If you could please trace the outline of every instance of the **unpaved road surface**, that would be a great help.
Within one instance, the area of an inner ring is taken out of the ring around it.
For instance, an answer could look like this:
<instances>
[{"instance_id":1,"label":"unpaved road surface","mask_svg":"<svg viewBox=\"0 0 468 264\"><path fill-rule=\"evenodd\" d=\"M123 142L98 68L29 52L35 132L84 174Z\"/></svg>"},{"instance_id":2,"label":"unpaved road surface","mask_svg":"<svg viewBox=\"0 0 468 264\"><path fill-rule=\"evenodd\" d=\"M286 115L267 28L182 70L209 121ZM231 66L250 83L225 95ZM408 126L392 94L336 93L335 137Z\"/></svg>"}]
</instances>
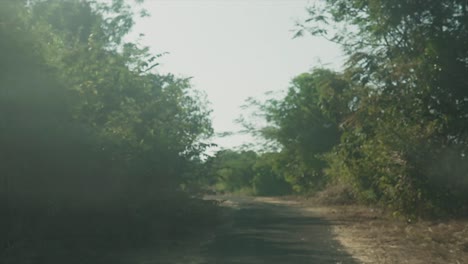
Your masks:
<instances>
[{"instance_id":1,"label":"unpaved road surface","mask_svg":"<svg viewBox=\"0 0 468 264\"><path fill-rule=\"evenodd\" d=\"M218 200L223 207L223 224L206 230L195 230L190 238L169 240L160 245L149 245L145 248L125 248L121 250L106 250L95 247L93 251L67 252L67 245L44 244L44 250L40 256L31 257L25 252L20 252L12 257L0 258L0 263L11 264L53 264L57 263L90 264L258 264L352 264L357 263L340 245L332 234L333 221L327 221L320 217L314 212L308 211L294 203L266 198L257 198L233 196L209 197Z\"/></svg>"},{"instance_id":2,"label":"unpaved road surface","mask_svg":"<svg viewBox=\"0 0 468 264\"><path fill-rule=\"evenodd\" d=\"M219 200L226 209L225 224L217 228L208 236L193 243L188 243L183 253L169 254L166 259L147 263L230 264L255 264L260 263L285 264L344 263L381 264L457 264L468 263L468 220L449 220L438 222L421 221L416 223L410 223L389 217L378 209L359 206L321 206L313 201L291 198L257 198L232 196L216 197L209 198Z\"/></svg>"},{"instance_id":3,"label":"unpaved road surface","mask_svg":"<svg viewBox=\"0 0 468 264\"><path fill-rule=\"evenodd\" d=\"M209 242L204 244L200 249L198 260L191 263L216 264L232 264L236 263L255 264L265 263L274 264L312 264L316 263L345 264L357 263L350 255L346 253L332 235L331 230L332 224L310 213L305 212L297 207L286 204L274 203L265 200L246 197L238 197L233 196L221 198L226 200L222 203L230 209L227 218L229 222L225 225L217 228Z\"/></svg>"}]
</instances>

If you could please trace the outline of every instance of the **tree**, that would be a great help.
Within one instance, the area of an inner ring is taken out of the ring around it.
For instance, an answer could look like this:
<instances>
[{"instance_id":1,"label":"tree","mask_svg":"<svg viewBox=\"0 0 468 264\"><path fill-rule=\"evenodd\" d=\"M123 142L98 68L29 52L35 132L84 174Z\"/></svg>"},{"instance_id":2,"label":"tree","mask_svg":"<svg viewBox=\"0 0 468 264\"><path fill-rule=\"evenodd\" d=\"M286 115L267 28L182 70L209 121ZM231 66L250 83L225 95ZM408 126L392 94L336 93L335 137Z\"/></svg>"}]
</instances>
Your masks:
<instances>
[{"instance_id":1,"label":"tree","mask_svg":"<svg viewBox=\"0 0 468 264\"><path fill-rule=\"evenodd\" d=\"M257 154L252 151L247 151L237 152L230 150L222 150L217 152L215 156L210 158L206 163L209 168L209 173L214 182L217 186L219 190L228 192L239 191L243 189L251 189L252 185L252 180L254 176L254 171L253 167L257 159Z\"/></svg>"},{"instance_id":2,"label":"tree","mask_svg":"<svg viewBox=\"0 0 468 264\"><path fill-rule=\"evenodd\" d=\"M466 164L467 137L466 124L468 95L466 89L468 67L466 63L468 53L467 6L466 1L449 0L443 1L432 1L329 0L309 9L310 18L302 24L300 34L304 31L323 36L342 45L349 57L344 74L353 85L351 100L354 109L344 121L344 134L340 146L335 149L335 159L329 160L333 166L328 170L334 174L349 175L362 193L398 210L416 213L444 211L459 212L466 202L467 196L461 194L467 189L467 172L461 164ZM451 152L450 159L442 158Z\"/></svg>"},{"instance_id":3,"label":"tree","mask_svg":"<svg viewBox=\"0 0 468 264\"><path fill-rule=\"evenodd\" d=\"M323 171L326 165L321 156L326 153L339 143L340 135L339 124L340 118L348 112L347 105L342 102L349 84L338 74L328 70L317 69L309 73L304 73L294 78L286 96L280 99L271 99L261 106L265 114L266 119L269 125L261 129L260 133L266 138L280 143L282 160L285 167L284 177L293 187L296 192L304 192L321 189L326 181Z\"/></svg>"},{"instance_id":4,"label":"tree","mask_svg":"<svg viewBox=\"0 0 468 264\"><path fill-rule=\"evenodd\" d=\"M191 88L189 79L159 74L154 70L159 55L151 55L147 49L134 43L124 43L123 38L134 23L131 8L123 1L117 0L109 2L48 0L44 1L4 1L0 10L0 110L0 150L2 183L0 193L0 210L7 212L1 220L1 227L6 235L1 242L24 239L25 243L41 243L41 238L56 235L73 237L82 246L93 246L80 240L76 235L105 239L108 245L118 242L138 243L168 235L176 223L191 217L183 208L188 204L196 206L180 188L196 176L190 171L199 164L200 155L209 145L203 142L212 132L208 109L203 95ZM95 229L107 235L96 237ZM51 228L33 229L39 225Z\"/></svg>"},{"instance_id":5,"label":"tree","mask_svg":"<svg viewBox=\"0 0 468 264\"><path fill-rule=\"evenodd\" d=\"M256 195L265 195L270 196L290 194L292 191L292 187L286 180L284 176L286 170L283 166L283 162L281 153L271 152L273 153L262 153L259 157L255 163L253 168L255 174L252 180L252 184L253 190Z\"/></svg>"}]
</instances>

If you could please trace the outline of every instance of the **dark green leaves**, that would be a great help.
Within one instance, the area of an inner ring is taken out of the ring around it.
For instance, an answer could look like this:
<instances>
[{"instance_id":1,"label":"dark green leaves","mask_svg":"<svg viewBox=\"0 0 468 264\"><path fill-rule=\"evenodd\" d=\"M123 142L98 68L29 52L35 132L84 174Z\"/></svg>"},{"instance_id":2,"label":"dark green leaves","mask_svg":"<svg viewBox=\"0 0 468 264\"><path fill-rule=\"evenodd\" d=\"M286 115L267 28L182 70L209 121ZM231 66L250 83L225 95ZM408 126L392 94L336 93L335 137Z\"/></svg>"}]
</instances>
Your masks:
<instances>
[{"instance_id":1,"label":"dark green leaves","mask_svg":"<svg viewBox=\"0 0 468 264\"><path fill-rule=\"evenodd\" d=\"M433 1L328 0L308 10L311 17L301 25L314 35L321 34L321 29L328 30L327 38L342 43L349 57L344 75L351 85L344 100L332 107L332 111L344 112L335 108L346 101L350 112L339 117L343 130L341 142L326 158L329 166L327 174L336 179L346 179L360 191L364 200L378 201L397 210L419 214L444 210L451 212L468 198L461 194L468 186L454 181L453 175L464 175L459 178L467 179L468 171L461 172L455 168L462 162L466 162L464 157L467 147L468 132L465 127L468 115L466 103L468 96L466 88L468 72L466 61L468 56L467 2L455 0ZM439 164L446 149L454 150L459 157L451 159L453 169L442 172L430 164ZM344 32L337 29L342 27L349 29ZM323 16L328 18L325 22Z\"/></svg>"}]
</instances>

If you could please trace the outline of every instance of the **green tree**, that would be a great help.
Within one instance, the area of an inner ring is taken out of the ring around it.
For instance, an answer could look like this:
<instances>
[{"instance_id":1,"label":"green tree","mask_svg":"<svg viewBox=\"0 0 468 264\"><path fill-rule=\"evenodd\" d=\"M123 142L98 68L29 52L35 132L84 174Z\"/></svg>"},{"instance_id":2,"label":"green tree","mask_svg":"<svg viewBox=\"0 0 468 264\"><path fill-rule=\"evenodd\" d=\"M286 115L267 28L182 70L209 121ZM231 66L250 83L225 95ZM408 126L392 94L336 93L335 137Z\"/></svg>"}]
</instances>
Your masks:
<instances>
[{"instance_id":1,"label":"green tree","mask_svg":"<svg viewBox=\"0 0 468 264\"><path fill-rule=\"evenodd\" d=\"M321 189L326 182L323 172L326 164L321 156L326 153L339 143L340 135L339 124L340 118L348 112L347 105L342 103L348 88L348 83L337 73L322 69L317 69L309 73L305 73L294 78L286 96L280 99L271 99L261 106L265 114L268 126L259 131L266 138L278 142L281 146L281 154L285 169L284 177L293 187L296 192L306 192Z\"/></svg>"},{"instance_id":2,"label":"green tree","mask_svg":"<svg viewBox=\"0 0 468 264\"><path fill-rule=\"evenodd\" d=\"M210 176L221 191L226 191L230 192L237 191L244 189L251 189L252 185L252 180L254 176L254 171L253 167L257 159L257 154L252 151L246 151L238 152L230 150L224 150L217 152L215 156L209 159L206 163L209 166Z\"/></svg>"},{"instance_id":3,"label":"green tree","mask_svg":"<svg viewBox=\"0 0 468 264\"><path fill-rule=\"evenodd\" d=\"M197 175L191 171L199 165L200 155L209 145L203 141L213 133L204 95L191 88L189 79L177 78L171 74L161 75L154 70L159 55L152 56L147 49L132 43L124 43L123 38L133 24L133 14L130 6L119 0L109 2L48 0L44 1L5 1L1 3L0 17L0 144L1 169L0 210L7 212L1 220L2 242L23 239L25 243L40 243L41 237L56 236L58 231L77 239L77 244L84 246L76 234L94 236L97 242L105 238L110 246L113 242L138 243L168 235L178 222L195 216L183 208L189 204L198 208L194 202L188 200L189 194L181 192L181 184L192 181ZM93 230L98 230L106 235L97 237Z\"/></svg>"},{"instance_id":4,"label":"green tree","mask_svg":"<svg viewBox=\"0 0 468 264\"><path fill-rule=\"evenodd\" d=\"M352 111L343 122L345 133L338 148L334 151L335 158L329 161L332 165L329 171L337 177L348 175L364 195L399 210L416 213L444 211L458 212L466 206L467 196L462 194L468 188L465 166L466 162L467 134L465 126L467 116L467 66L466 61L468 53L467 6L466 1L449 0L437 1L325 0L323 4L309 9L310 19L301 25L300 35L304 30L342 44L349 57L344 75L353 83Z\"/></svg>"},{"instance_id":5,"label":"green tree","mask_svg":"<svg viewBox=\"0 0 468 264\"><path fill-rule=\"evenodd\" d=\"M283 157L281 153L272 152L270 153L262 153L259 157L255 163L253 168L255 174L252 180L252 184L253 190L256 195L267 195L272 196L279 195L283 195L292 193L292 187L286 180L284 176L286 169L282 166L284 162L280 159Z\"/></svg>"}]
</instances>

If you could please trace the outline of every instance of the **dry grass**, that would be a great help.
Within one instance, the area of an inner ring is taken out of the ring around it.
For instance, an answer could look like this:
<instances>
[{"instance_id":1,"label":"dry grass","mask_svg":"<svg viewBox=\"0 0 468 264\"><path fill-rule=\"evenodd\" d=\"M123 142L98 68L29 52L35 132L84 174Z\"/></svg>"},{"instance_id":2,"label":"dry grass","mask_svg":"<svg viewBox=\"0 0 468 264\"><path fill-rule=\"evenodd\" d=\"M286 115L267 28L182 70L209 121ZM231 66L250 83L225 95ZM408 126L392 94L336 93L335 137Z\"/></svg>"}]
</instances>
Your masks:
<instances>
[{"instance_id":1,"label":"dry grass","mask_svg":"<svg viewBox=\"0 0 468 264\"><path fill-rule=\"evenodd\" d=\"M335 221L347 221L343 224L335 226L333 230L338 240L354 255L364 263L468 263L468 220L455 220L439 222L420 221L416 223L408 223L386 217L377 211L372 212L367 208L351 207L335 208L323 215Z\"/></svg>"},{"instance_id":2,"label":"dry grass","mask_svg":"<svg viewBox=\"0 0 468 264\"><path fill-rule=\"evenodd\" d=\"M336 238L351 255L363 263L392 264L408 263L413 264L433 264L437 263L444 264L461 264L468 263L468 219L458 219L438 221L419 221L409 223L400 219L396 219L378 209L354 205L318 205L316 199L307 199L300 197L284 197L280 198L262 198L263 202L286 204L300 208L304 213L322 217L332 222L332 231Z\"/></svg>"},{"instance_id":3,"label":"dry grass","mask_svg":"<svg viewBox=\"0 0 468 264\"><path fill-rule=\"evenodd\" d=\"M337 184L333 185L329 185L326 189L321 191L314 195L313 200L316 204L331 205L350 205L356 203L356 198L353 192L351 187L344 184Z\"/></svg>"}]
</instances>

